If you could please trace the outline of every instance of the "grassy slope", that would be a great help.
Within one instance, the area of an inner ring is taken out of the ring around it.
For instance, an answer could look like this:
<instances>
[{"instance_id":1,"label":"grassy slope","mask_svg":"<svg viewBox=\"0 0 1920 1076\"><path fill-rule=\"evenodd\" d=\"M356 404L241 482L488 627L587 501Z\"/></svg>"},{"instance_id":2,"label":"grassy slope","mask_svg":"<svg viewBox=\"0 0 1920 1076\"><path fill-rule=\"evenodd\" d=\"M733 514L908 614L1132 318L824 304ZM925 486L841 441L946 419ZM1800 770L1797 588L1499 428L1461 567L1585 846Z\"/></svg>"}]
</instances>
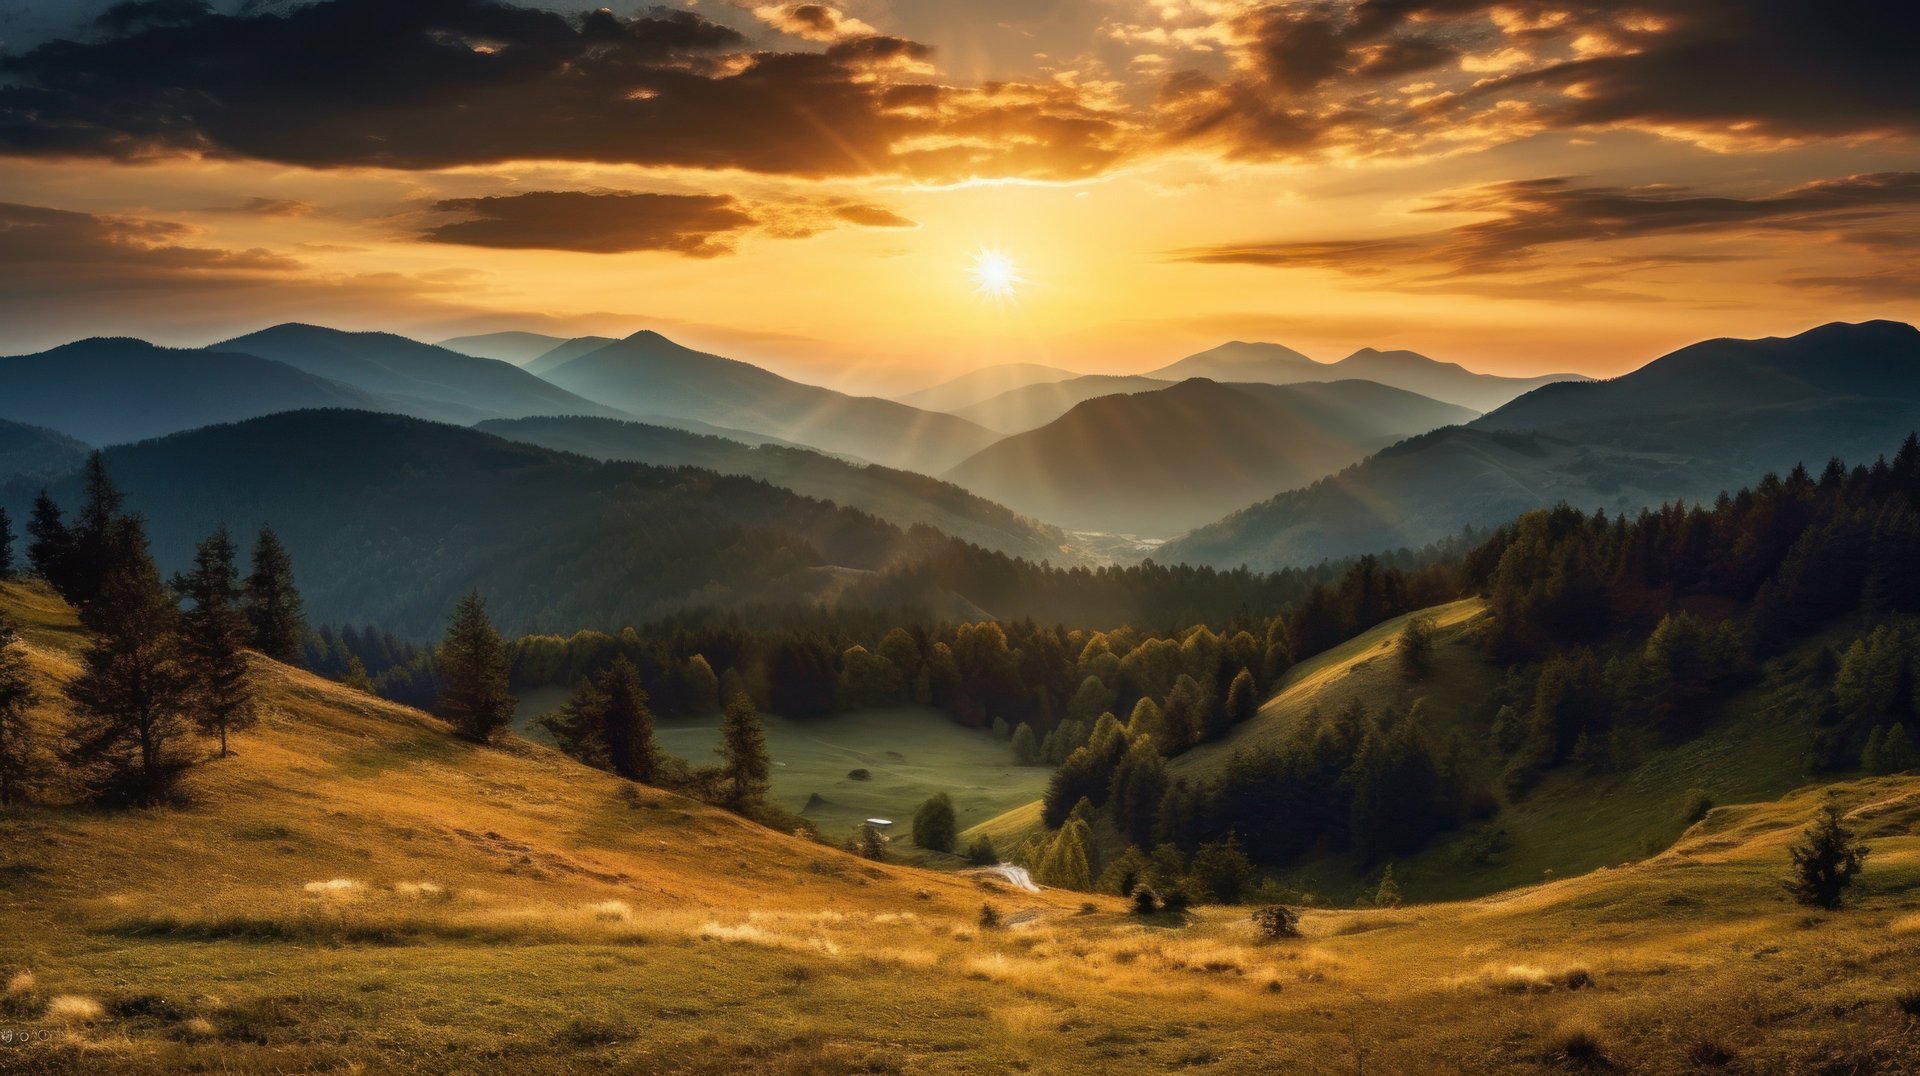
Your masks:
<instances>
[{"instance_id":1,"label":"grassy slope","mask_svg":"<svg viewBox=\"0 0 1920 1076\"><path fill-rule=\"evenodd\" d=\"M987 893L964 877L861 862L649 789L632 789L517 740L497 749L456 745L432 719L264 662L257 666L272 714L234 757L196 772L191 807L119 814L45 808L0 816L0 901L11 936L0 961L0 1022L55 1031L51 1041L0 1049L0 1071L305 1070L339 1067L552 1073L597 1068L674 1072L1121 1071L1531 1071L1555 1057L1568 1027L1588 1028L1624 1069L1678 1070L1699 1041L1715 1041L1748 1070L1900 1071L1920 1063L1911 1022L1894 1000L1914 987L1920 924L1904 894L1920 881L1920 781L1885 777L1833 789L1877 843L1857 910L1808 918L1777 890L1785 843L1827 791L1714 812L1672 851L1642 863L1477 901L1372 912L1307 912L1302 940L1260 945L1237 910L1205 910L1185 927L1127 921L1109 900L1081 915L1079 895ZM77 640L65 612L40 594L4 586L0 607L27 624L29 659L50 686L70 670ZM1505 988L1577 966L1594 977L1592 990ZM979 933L973 914L984 895L1015 916L1010 929ZM305 884L339 878L365 883L310 895ZM445 885L444 896L408 896L407 882Z\"/></svg>"},{"instance_id":2,"label":"grassy slope","mask_svg":"<svg viewBox=\"0 0 1920 1076\"><path fill-rule=\"evenodd\" d=\"M1395 863L1395 877L1405 891L1424 899L1459 899L1623 863L1667 848L1688 825L1683 813L1695 789L1720 804L1770 799L1815 780L1805 764L1812 725L1808 714L1771 712L1758 688L1731 698L1703 735L1679 745L1650 747L1636 767L1618 774L1591 774L1563 766L1518 803L1507 803L1491 821L1438 840L1414 857ZM1434 672L1422 682L1408 682L1394 657L1394 643L1410 617L1392 620L1294 668L1256 716L1220 741L1195 748L1170 762L1173 773L1202 778L1218 771L1234 751L1282 742L1313 709L1336 713L1356 697L1374 714L1389 706L1405 710L1421 699L1427 729L1441 737L1458 730L1483 779L1494 784L1500 762L1488 742L1489 698L1499 679L1470 637L1485 607L1475 598L1423 611L1437 626ZM1367 886L1349 857L1331 857L1305 862L1282 876L1287 885L1342 903L1360 897ZM1030 804L975 827L1005 849L1014 847L1040 828L1038 805ZM1490 830L1504 836L1494 855L1475 855Z\"/></svg>"}]
</instances>

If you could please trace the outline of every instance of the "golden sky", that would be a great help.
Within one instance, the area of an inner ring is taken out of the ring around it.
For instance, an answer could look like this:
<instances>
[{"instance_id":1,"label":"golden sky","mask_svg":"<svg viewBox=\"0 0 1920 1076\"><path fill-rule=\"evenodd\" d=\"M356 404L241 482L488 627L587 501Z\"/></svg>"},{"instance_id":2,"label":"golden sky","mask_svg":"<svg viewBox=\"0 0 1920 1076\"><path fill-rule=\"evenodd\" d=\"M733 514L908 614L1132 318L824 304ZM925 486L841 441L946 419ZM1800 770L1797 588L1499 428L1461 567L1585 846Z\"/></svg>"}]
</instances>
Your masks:
<instances>
[{"instance_id":1,"label":"golden sky","mask_svg":"<svg viewBox=\"0 0 1920 1076\"><path fill-rule=\"evenodd\" d=\"M14 354L100 333L199 344L287 319L433 338L498 329L625 334L642 328L839 387L898 391L994 361L1040 361L1098 373L1144 370L1229 339L1275 340L1330 361L1362 346L1403 347L1491 372L1616 374L1702 336L1792 333L1823 321L1919 317L1920 83L1911 73L1915 34L1888 4L1733 0L1501 3L1472 0L1342 0L1278 4L1113 0L689 4L604 10L452 0L200 5L193 2L23 4L0 23L0 351ZM967 270L983 249L1006 255L1022 276L1012 297L980 294Z\"/></svg>"}]
</instances>

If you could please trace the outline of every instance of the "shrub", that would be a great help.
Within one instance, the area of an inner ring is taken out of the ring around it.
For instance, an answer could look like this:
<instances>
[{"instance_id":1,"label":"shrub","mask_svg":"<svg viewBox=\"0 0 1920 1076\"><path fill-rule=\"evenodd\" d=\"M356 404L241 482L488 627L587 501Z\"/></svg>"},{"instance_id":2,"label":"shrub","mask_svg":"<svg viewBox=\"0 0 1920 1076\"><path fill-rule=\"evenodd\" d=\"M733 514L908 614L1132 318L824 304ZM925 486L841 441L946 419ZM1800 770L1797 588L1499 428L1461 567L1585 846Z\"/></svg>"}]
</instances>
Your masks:
<instances>
[{"instance_id":1,"label":"shrub","mask_svg":"<svg viewBox=\"0 0 1920 1076\"><path fill-rule=\"evenodd\" d=\"M940 792L929 798L917 811L912 824L912 838L916 845L934 851L949 853L953 851L957 837L957 823L952 801L946 793Z\"/></svg>"},{"instance_id":2,"label":"shrub","mask_svg":"<svg viewBox=\"0 0 1920 1076\"><path fill-rule=\"evenodd\" d=\"M1163 911L1177 915L1183 915L1192 903L1192 898L1182 886L1171 886L1161 899L1161 907Z\"/></svg>"},{"instance_id":3,"label":"shrub","mask_svg":"<svg viewBox=\"0 0 1920 1076\"><path fill-rule=\"evenodd\" d=\"M1296 913L1283 905L1271 905L1255 910L1250 917L1260 937L1267 940L1280 940L1299 936L1298 917Z\"/></svg>"},{"instance_id":4,"label":"shrub","mask_svg":"<svg viewBox=\"0 0 1920 1076\"><path fill-rule=\"evenodd\" d=\"M1690 789L1683 803L1682 817L1685 824L1691 825L1700 821L1710 812L1715 805L1713 801L1703 789Z\"/></svg>"},{"instance_id":5,"label":"shrub","mask_svg":"<svg viewBox=\"0 0 1920 1076\"><path fill-rule=\"evenodd\" d=\"M969 844L966 854L969 861L976 866L990 866L999 863L999 857L990 838L984 834L977 837Z\"/></svg>"},{"instance_id":6,"label":"shrub","mask_svg":"<svg viewBox=\"0 0 1920 1076\"><path fill-rule=\"evenodd\" d=\"M1145 885L1138 885L1131 894L1133 912L1138 915L1149 916L1157 913L1160 909L1159 899L1153 889Z\"/></svg>"},{"instance_id":7,"label":"shrub","mask_svg":"<svg viewBox=\"0 0 1920 1076\"><path fill-rule=\"evenodd\" d=\"M870 771L864 768L857 768L850 771L847 775L847 779L855 781L869 781L872 777Z\"/></svg>"},{"instance_id":8,"label":"shrub","mask_svg":"<svg viewBox=\"0 0 1920 1076\"><path fill-rule=\"evenodd\" d=\"M886 855L887 837L871 824L861 823L847 841L846 850L873 861L885 861Z\"/></svg>"},{"instance_id":9,"label":"shrub","mask_svg":"<svg viewBox=\"0 0 1920 1076\"><path fill-rule=\"evenodd\" d=\"M1575 1020L1561 1024L1549 1039L1549 1054L1553 1057L1578 1065L1598 1068L1607 1066L1608 1061L1604 1045L1595 1029L1585 1022Z\"/></svg>"},{"instance_id":10,"label":"shrub","mask_svg":"<svg viewBox=\"0 0 1920 1076\"><path fill-rule=\"evenodd\" d=\"M1735 1058L1734 1052L1719 1041L1711 1039L1701 1039L1690 1045L1687 1055L1688 1062L1696 1068L1722 1068L1731 1064Z\"/></svg>"},{"instance_id":11,"label":"shrub","mask_svg":"<svg viewBox=\"0 0 1920 1076\"><path fill-rule=\"evenodd\" d=\"M983 930L990 930L999 928L1003 922L1001 914L993 904L988 902L982 904L978 919L979 925Z\"/></svg>"}]
</instances>

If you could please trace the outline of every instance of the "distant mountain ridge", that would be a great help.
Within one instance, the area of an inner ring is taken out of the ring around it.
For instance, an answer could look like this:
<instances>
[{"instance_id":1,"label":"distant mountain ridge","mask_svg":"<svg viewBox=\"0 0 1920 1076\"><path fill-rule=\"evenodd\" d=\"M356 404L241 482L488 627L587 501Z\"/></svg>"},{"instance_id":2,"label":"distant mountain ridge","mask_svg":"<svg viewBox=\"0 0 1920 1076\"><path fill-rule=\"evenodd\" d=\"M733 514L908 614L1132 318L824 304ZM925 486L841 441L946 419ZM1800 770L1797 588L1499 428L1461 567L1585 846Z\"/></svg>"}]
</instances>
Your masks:
<instances>
[{"instance_id":1,"label":"distant mountain ridge","mask_svg":"<svg viewBox=\"0 0 1920 1076\"><path fill-rule=\"evenodd\" d=\"M977 369L930 387L895 397L898 402L925 409L952 413L1006 392L1036 384L1048 384L1081 376L1073 371L1035 363L1004 363Z\"/></svg>"},{"instance_id":2,"label":"distant mountain ridge","mask_svg":"<svg viewBox=\"0 0 1920 1076\"><path fill-rule=\"evenodd\" d=\"M474 357L494 359L522 366L566 341L567 338L525 331L503 331L450 338L438 342L435 346Z\"/></svg>"},{"instance_id":3,"label":"distant mountain ridge","mask_svg":"<svg viewBox=\"0 0 1920 1076\"><path fill-rule=\"evenodd\" d=\"M1424 544L1468 526L1485 526L1561 501L1586 510L1634 511L1670 499L1709 500L1765 471L1783 472L1800 463L1817 470L1828 458L1869 459L1891 450L1920 424L1920 330L1892 321L1829 324L1789 338L1711 340L1683 348L1623 376L1599 382L1549 384L1459 429L1446 429L1402 442L1341 473L1250 506L1166 544L1161 556L1172 561L1271 568L1382 549Z\"/></svg>"},{"instance_id":4,"label":"distant mountain ridge","mask_svg":"<svg viewBox=\"0 0 1920 1076\"><path fill-rule=\"evenodd\" d=\"M1155 378L1204 376L1221 380L1250 381L1278 384L1345 379L1370 380L1485 413L1545 384L1586 379L1578 374L1552 374L1533 377L1511 377L1473 372L1455 363L1442 362L1409 350L1380 351L1367 346L1340 360L1326 364L1279 344L1235 341L1192 356L1144 375Z\"/></svg>"},{"instance_id":5,"label":"distant mountain ridge","mask_svg":"<svg viewBox=\"0 0 1920 1076\"><path fill-rule=\"evenodd\" d=\"M961 418L874 397L858 397L791 380L756 365L686 348L649 329L546 370L545 379L577 394L618 407L631 414L663 414L754 431L899 468L935 474L996 439L991 431Z\"/></svg>"},{"instance_id":6,"label":"distant mountain ridge","mask_svg":"<svg viewBox=\"0 0 1920 1076\"><path fill-rule=\"evenodd\" d=\"M393 412L398 406L373 394L257 355L202 349L169 349L131 338L91 338L32 355L0 358L0 418L51 428L90 444L102 446L137 441L213 424L242 420L281 411L330 407Z\"/></svg>"},{"instance_id":7,"label":"distant mountain ridge","mask_svg":"<svg viewBox=\"0 0 1920 1076\"><path fill-rule=\"evenodd\" d=\"M1000 441L947 472L946 478L1018 510L1075 529L1162 537L1177 534L1274 489L1313 481L1405 436L1474 417L1468 410L1371 382L1347 381L1290 385L1228 384L1197 378L1155 391L1107 396L1085 401L1048 425Z\"/></svg>"},{"instance_id":8,"label":"distant mountain ridge","mask_svg":"<svg viewBox=\"0 0 1920 1076\"><path fill-rule=\"evenodd\" d=\"M567 391L509 363L494 359L478 358L388 333L347 331L289 322L213 345L213 349L259 355L391 400L402 410L417 417L466 424L485 419L567 414L631 417L617 408Z\"/></svg>"}]
</instances>

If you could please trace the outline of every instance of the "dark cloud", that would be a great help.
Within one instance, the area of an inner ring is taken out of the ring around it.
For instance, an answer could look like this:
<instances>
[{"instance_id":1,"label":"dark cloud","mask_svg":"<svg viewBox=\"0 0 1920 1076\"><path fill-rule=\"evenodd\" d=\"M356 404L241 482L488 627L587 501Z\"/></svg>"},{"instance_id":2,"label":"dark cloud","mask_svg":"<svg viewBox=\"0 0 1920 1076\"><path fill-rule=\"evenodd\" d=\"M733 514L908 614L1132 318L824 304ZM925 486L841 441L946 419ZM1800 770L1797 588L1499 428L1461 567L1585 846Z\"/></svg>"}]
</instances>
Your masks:
<instances>
[{"instance_id":1,"label":"dark cloud","mask_svg":"<svg viewBox=\"0 0 1920 1076\"><path fill-rule=\"evenodd\" d=\"M1453 275L1484 274L1524 267L1546 248L1563 244L1685 234L1732 233L1755 229L1843 232L1864 222L1893 219L1920 211L1920 172L1872 174L1812 182L1768 196L1749 198L1717 196L1671 187L1632 188L1582 187L1565 178L1514 181L1482 187L1436 201L1427 212L1488 214L1490 219L1434 232L1387 238L1229 245L1180 252L1186 261L1331 268L1354 273L1380 273L1416 265L1436 266ZM1660 254L1657 260L1673 265L1688 255Z\"/></svg>"},{"instance_id":2,"label":"dark cloud","mask_svg":"<svg viewBox=\"0 0 1920 1076\"><path fill-rule=\"evenodd\" d=\"M899 38L867 36L838 41L819 52L750 52L740 33L684 10L653 8L627 19L602 10L575 17L489 0L329 0L287 10L120 19L95 41L53 41L0 61L0 154L123 158L191 154L253 158L311 167L362 166L420 169L531 159L723 168L807 176L906 172L945 179L980 174L1061 177L1094 173L1116 161L1126 125L1064 91L1026 94L1014 106L983 91L919 83L911 77L929 55L926 46ZM985 113L1021 134L1007 146L972 145L966 132Z\"/></svg>"},{"instance_id":3,"label":"dark cloud","mask_svg":"<svg viewBox=\"0 0 1920 1076\"><path fill-rule=\"evenodd\" d=\"M1910 255L1920 234L1920 173L1878 173L1813 182L1761 197L1735 198L1670 187L1631 188L1582 187L1564 177L1493 184L1437 200L1427 211L1486 215L1484 220L1443 230L1382 238L1245 243L1182 251L1174 256L1188 262L1330 269L1354 276L1369 287L1400 292L1561 301L1654 301L1661 297L1650 275L1663 270L1749 259L1751 252L1629 247L1630 253L1571 258L1565 252L1599 242L1684 237L1735 239L1762 233L1774 236L1767 249L1780 250L1779 236L1795 233L1852 249L1857 273L1809 275L1782 283L1876 300L1909 298L1915 293ZM1637 279L1642 291L1623 286Z\"/></svg>"},{"instance_id":4,"label":"dark cloud","mask_svg":"<svg viewBox=\"0 0 1920 1076\"><path fill-rule=\"evenodd\" d=\"M443 200L433 206L438 212L459 214L466 218L432 227L420 237L430 241L485 247L559 249L591 253L670 251L702 258L732 253L732 238L758 222L734 197L722 195L682 195L645 193L532 192L514 195Z\"/></svg>"},{"instance_id":5,"label":"dark cloud","mask_svg":"<svg viewBox=\"0 0 1920 1076\"><path fill-rule=\"evenodd\" d=\"M14 299L24 294L57 295L69 289L114 288L189 275L205 277L288 272L301 268L300 263L265 250L228 250L192 244L194 230L186 225L131 217L107 216L13 203L0 203L0 294Z\"/></svg>"},{"instance_id":6,"label":"dark cloud","mask_svg":"<svg viewBox=\"0 0 1920 1076\"><path fill-rule=\"evenodd\" d=\"M1229 79L1199 81L1183 72L1163 99L1168 134L1176 140L1211 139L1242 156L1292 155L1323 147L1381 153L1443 146L1470 125L1481 140L1500 141L1543 129L1633 127L1709 142L1920 134L1920 80L1913 71L1920 50L1920 22L1905 5L1872 0L1582 0L1323 0L1317 3L1271 4L1239 14L1229 24L1240 45L1240 71ZM1410 89L1395 84L1410 78L1433 83Z\"/></svg>"},{"instance_id":7,"label":"dark cloud","mask_svg":"<svg viewBox=\"0 0 1920 1076\"><path fill-rule=\"evenodd\" d=\"M696 257L715 257L733 253L736 240L752 232L775 238L805 238L843 223L876 228L914 228L917 224L881 206L850 202L754 204L726 195L692 195L655 193L554 191L441 200L433 205L435 212L463 217L427 228L419 238L435 242L510 249L550 249L602 254L661 250Z\"/></svg>"}]
</instances>

